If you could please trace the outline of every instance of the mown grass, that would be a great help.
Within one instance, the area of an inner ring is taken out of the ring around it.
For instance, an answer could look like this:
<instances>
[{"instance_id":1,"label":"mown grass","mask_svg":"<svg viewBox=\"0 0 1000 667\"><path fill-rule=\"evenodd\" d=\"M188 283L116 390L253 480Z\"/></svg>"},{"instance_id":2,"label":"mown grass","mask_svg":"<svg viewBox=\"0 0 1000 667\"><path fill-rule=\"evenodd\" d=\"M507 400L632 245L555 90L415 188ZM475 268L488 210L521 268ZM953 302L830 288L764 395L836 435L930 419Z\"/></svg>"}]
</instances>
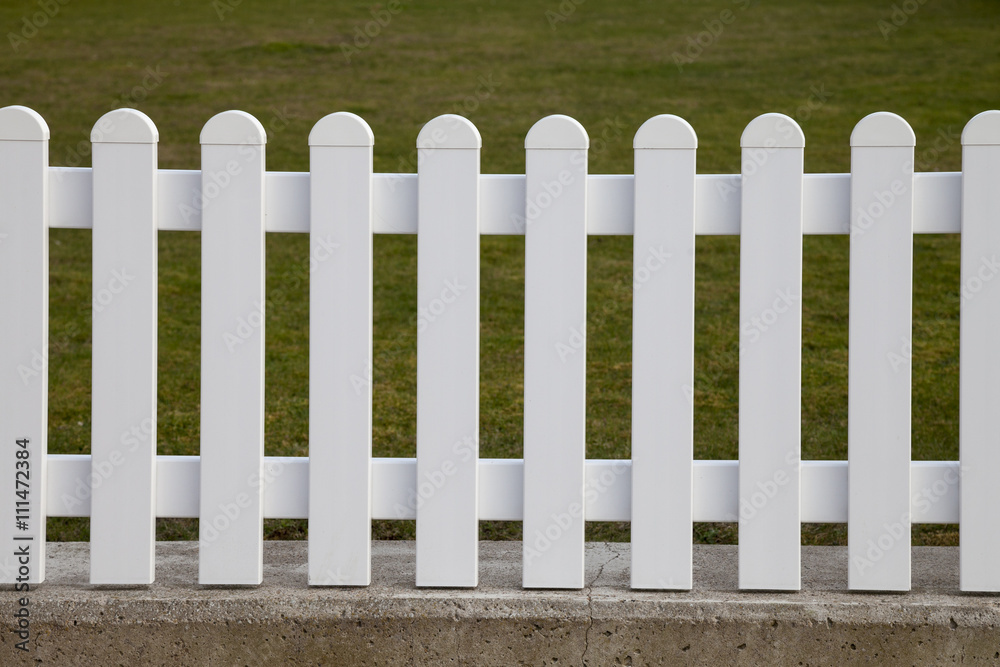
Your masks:
<instances>
[{"instance_id":1,"label":"mown grass","mask_svg":"<svg viewBox=\"0 0 1000 667\"><path fill-rule=\"evenodd\" d=\"M42 113L52 129L51 163L89 166L88 132L102 113L121 105L139 108L159 127L161 167L198 169L200 127L215 113L233 107L255 114L268 128L268 169L307 171L307 134L313 122L334 110L360 113L374 129L376 171L415 171L414 139L423 123L442 112L469 116L483 134L483 173L523 173L523 138L529 127L547 113L566 113L580 120L593 136L590 173L631 173L631 138L641 122L658 113L678 113L699 132L699 173L737 173L741 130L757 114L778 110L798 119L807 137L806 171L847 172L852 125L869 112L891 110L908 119L916 133L918 170L959 170L961 128L975 113L1000 106L1000 7L996 3L931 0L885 37L878 21L892 21L893 3L760 1L668 2L404 2L366 47L345 56L343 47L388 5L313 1L123 2L76 0L65 5L17 49L0 43L0 105L25 104ZM913 458L957 459L959 246L956 236L921 236L914 240ZM846 237L807 237L804 241L803 457L815 459L846 458L848 245ZM589 457L628 457L630 428L630 238L589 239L587 445ZM697 243L695 447L698 458L737 457L738 238L700 236ZM481 452L484 457L520 456L522 432L523 238L485 236L482 242ZM378 456L410 456L415 452L416 238L379 236L376 240L374 411L374 449ZM308 250L304 236L271 234L267 238L266 454L307 454L308 277L301 262ZM199 237L196 233L166 232L160 234L159 453L196 454L199 446ZM50 452L77 453L89 450L90 368L90 236L86 231L53 230L51 237ZM41 6L31 1L0 5L0 27L16 35ZM86 539L86 520L50 520L51 540ZM843 526L806 526L804 543L843 543ZM193 521L160 521L159 538L191 539L197 532ZM734 542L732 525L698 525L695 538L704 542ZM916 530L917 543L957 543L956 526ZM729 10L733 19L699 52L688 42ZM303 537L305 522L267 522L268 538ZM589 539L628 539L628 525L590 524ZM412 522L378 522L376 537L412 536ZM517 537L520 524L483 524L484 538Z\"/></svg>"}]
</instances>

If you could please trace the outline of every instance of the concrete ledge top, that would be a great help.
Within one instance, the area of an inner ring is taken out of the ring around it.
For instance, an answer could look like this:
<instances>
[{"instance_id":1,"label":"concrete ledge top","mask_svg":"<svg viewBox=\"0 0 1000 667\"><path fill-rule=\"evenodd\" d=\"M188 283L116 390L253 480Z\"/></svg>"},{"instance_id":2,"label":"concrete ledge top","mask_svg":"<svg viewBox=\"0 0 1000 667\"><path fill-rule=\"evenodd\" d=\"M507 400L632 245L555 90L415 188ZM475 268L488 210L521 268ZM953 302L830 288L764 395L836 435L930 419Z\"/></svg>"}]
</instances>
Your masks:
<instances>
[{"instance_id":1,"label":"concrete ledge top","mask_svg":"<svg viewBox=\"0 0 1000 667\"><path fill-rule=\"evenodd\" d=\"M520 542L482 542L480 548L480 586L475 589L417 589L414 585L414 542L374 542L371 586L364 588L308 587L305 542L265 542L264 584L256 587L210 587L197 585L197 543L158 542L156 581L153 585L124 587L90 586L88 543L57 543L48 545L47 582L31 590L32 627L45 629L37 650L69 649L69 640L83 652L89 637L107 647L117 631L134 643L172 641L177 633L190 634L218 653L233 639L233 649L297 664L289 655L315 656L316 628L324 628L322 656L337 647L353 657L346 664L422 664L414 657L436 647L460 657L454 664L511 664L540 655L565 656L569 664L610 664L626 655L664 655L664 659L633 664L677 664L668 659L695 664L744 658L752 663L796 656L847 663L861 657L859 645L869 661L878 655L912 660L949 655L952 649L991 660L1000 645L1000 596L958 593L958 548L917 546L912 552L913 590L907 593L865 594L848 592L846 547L803 547L803 591L794 593L750 593L737 591L737 552L734 546L694 546L694 590L689 592L634 591L629 589L629 544L588 543L586 557L588 587L579 591L521 590ZM13 649L13 633L0 632L0 653ZM20 595L5 585L0 597L9 608ZM463 662L462 651L475 648L483 661ZM219 665L242 657L230 652L220 654ZM103 655L96 646L86 657L95 659ZM235 640L250 631L257 640ZM257 645L272 636L270 646Z\"/></svg>"}]
</instances>

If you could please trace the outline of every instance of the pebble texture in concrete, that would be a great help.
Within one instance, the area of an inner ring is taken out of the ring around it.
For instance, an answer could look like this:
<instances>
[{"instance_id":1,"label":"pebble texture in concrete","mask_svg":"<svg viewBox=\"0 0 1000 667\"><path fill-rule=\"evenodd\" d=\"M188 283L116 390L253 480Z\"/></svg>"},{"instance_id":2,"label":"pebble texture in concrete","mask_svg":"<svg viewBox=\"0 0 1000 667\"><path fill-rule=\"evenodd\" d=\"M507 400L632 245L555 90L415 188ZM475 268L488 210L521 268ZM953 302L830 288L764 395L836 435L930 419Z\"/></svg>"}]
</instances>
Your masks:
<instances>
[{"instance_id":1,"label":"pebble texture in concrete","mask_svg":"<svg viewBox=\"0 0 1000 667\"><path fill-rule=\"evenodd\" d=\"M923 547L913 548L913 591L903 594L859 594L846 591L847 555L844 547L803 547L803 592L793 593L747 593L737 591L737 548L729 546L695 546L695 590L681 593L633 591L628 588L628 544L587 544L587 588L580 591L520 590L520 542L482 542L479 586L476 590L415 589L413 542L376 542L373 546L373 585L367 588L308 588L305 542L266 542L264 584L258 587L198 587L196 543L162 542L157 544L157 582L142 587L93 587L88 584L89 560L87 543L49 544L48 581L30 592L31 638L29 654L16 650L11 614L20 595L7 586L1 593L5 631L0 634L0 664L135 665L690 665L1000 664L1000 596L959 594L957 548Z\"/></svg>"}]
</instances>

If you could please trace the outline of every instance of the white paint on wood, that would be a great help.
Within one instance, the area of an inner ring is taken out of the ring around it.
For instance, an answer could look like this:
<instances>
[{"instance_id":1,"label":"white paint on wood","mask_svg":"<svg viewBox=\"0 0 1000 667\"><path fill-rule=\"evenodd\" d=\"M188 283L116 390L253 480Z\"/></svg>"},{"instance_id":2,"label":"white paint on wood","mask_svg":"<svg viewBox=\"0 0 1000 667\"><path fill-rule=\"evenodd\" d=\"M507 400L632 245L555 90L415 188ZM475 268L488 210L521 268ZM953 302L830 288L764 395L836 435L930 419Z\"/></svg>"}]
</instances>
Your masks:
<instances>
[{"instance_id":1,"label":"white paint on wood","mask_svg":"<svg viewBox=\"0 0 1000 667\"><path fill-rule=\"evenodd\" d=\"M0 495L8 511L0 525L0 583L15 583L21 564L14 552L27 544L31 554L27 583L36 584L45 579L47 491L48 293L48 165L49 129L41 115L23 106L0 107L0 314L0 422L0 452L6 467L0 478Z\"/></svg>"},{"instance_id":2,"label":"white paint on wood","mask_svg":"<svg viewBox=\"0 0 1000 667\"><path fill-rule=\"evenodd\" d=\"M633 242L632 415L631 588L689 590L692 585L692 496L694 355L695 174L697 138L689 123L676 116L662 114L647 121L635 136L635 230Z\"/></svg>"},{"instance_id":3,"label":"white paint on wood","mask_svg":"<svg viewBox=\"0 0 1000 667\"><path fill-rule=\"evenodd\" d=\"M585 429L587 150L590 141L582 125L567 116L549 116L535 123L526 137L526 192L524 398L524 474L523 585L527 588L582 588L584 584L584 491Z\"/></svg>"},{"instance_id":4,"label":"white paint on wood","mask_svg":"<svg viewBox=\"0 0 1000 667\"><path fill-rule=\"evenodd\" d=\"M910 586L910 511L912 266L914 134L905 121L894 114L882 112L861 119L852 135L850 273L848 439L849 501L848 544L850 590L908 590Z\"/></svg>"},{"instance_id":5,"label":"white paint on wood","mask_svg":"<svg viewBox=\"0 0 1000 667\"><path fill-rule=\"evenodd\" d=\"M1000 325L1000 280L994 280L1000 272L1000 110L980 113L969 122L963 133L963 154L960 361L960 433L961 497L960 566L962 591L1000 592L1000 533L997 529L996 509L1000 506L1000 449L998 411L1000 404L1000 353L996 333Z\"/></svg>"},{"instance_id":6,"label":"white paint on wood","mask_svg":"<svg viewBox=\"0 0 1000 667\"><path fill-rule=\"evenodd\" d=\"M478 445L479 414L479 275L480 271L479 186L481 137L473 124L461 116L449 114L435 118L424 126L417 138L418 166L417 404L417 489L413 502L416 507L416 585L421 586L475 587L478 582Z\"/></svg>"},{"instance_id":7,"label":"white paint on wood","mask_svg":"<svg viewBox=\"0 0 1000 667\"><path fill-rule=\"evenodd\" d=\"M340 112L323 117L310 133L310 222L309 483L309 584L314 585L369 585L371 576L372 320L372 195L373 135L366 122L352 113Z\"/></svg>"},{"instance_id":8,"label":"white paint on wood","mask_svg":"<svg viewBox=\"0 0 1000 667\"><path fill-rule=\"evenodd\" d=\"M90 578L92 584L149 584L154 580L157 392L157 130L150 119L137 110L121 109L107 113L93 126L93 184L92 299L92 418L91 431L92 479L101 479L92 492Z\"/></svg>"},{"instance_id":9,"label":"white paint on wood","mask_svg":"<svg viewBox=\"0 0 1000 667\"><path fill-rule=\"evenodd\" d=\"M201 463L199 584L260 584L263 576L263 521L262 466L264 443L264 165L265 131L258 121L244 112L226 111L211 118L202 131L202 192L203 196L201 338Z\"/></svg>"},{"instance_id":10,"label":"white paint on wood","mask_svg":"<svg viewBox=\"0 0 1000 667\"><path fill-rule=\"evenodd\" d=\"M793 119L780 114L763 114L749 123L741 139L743 179L741 193L739 385L739 584L741 589L794 590L800 589L800 481L802 253L804 135Z\"/></svg>"}]
</instances>

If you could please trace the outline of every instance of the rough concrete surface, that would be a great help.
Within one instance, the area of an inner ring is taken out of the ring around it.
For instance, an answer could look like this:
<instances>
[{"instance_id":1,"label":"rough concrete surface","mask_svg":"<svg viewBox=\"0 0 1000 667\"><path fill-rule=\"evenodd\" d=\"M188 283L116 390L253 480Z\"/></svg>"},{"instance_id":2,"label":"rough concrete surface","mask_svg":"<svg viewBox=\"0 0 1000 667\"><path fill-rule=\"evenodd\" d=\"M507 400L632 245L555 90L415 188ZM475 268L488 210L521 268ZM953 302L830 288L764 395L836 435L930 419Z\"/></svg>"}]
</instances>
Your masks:
<instances>
[{"instance_id":1,"label":"rough concrete surface","mask_svg":"<svg viewBox=\"0 0 1000 667\"><path fill-rule=\"evenodd\" d=\"M99 587L88 585L89 547L86 543L49 544L46 582L30 591L31 637L28 654L16 649L13 613L23 593L1 590L4 630L0 635L0 664L151 665L683 665L1000 664L1000 596L958 593L958 549L922 546L913 549L913 591L902 594L859 594L846 591L847 553L844 547L803 547L802 593L739 593L736 546L695 546L695 590L688 592L632 591L628 587L629 544L587 544L587 588L579 591L521 590L520 542L483 542L480 551L480 586L475 589L415 589L413 542L373 543L373 584L366 588L311 588L306 585L306 542L265 542L264 583L258 587L198 587L196 543L162 542L157 544L157 582L151 586Z\"/></svg>"}]
</instances>

